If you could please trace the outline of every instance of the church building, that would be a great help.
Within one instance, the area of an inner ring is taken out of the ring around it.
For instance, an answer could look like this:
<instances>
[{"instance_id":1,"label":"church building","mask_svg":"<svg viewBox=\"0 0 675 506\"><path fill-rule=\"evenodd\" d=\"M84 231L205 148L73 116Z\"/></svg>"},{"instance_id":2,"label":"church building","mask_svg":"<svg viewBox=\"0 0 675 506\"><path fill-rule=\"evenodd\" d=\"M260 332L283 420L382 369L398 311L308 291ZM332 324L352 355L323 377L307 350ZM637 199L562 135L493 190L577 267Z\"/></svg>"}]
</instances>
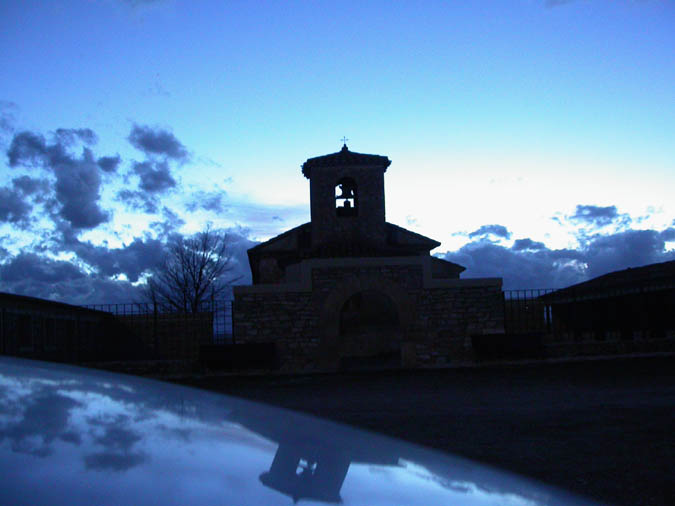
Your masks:
<instances>
[{"instance_id":1,"label":"church building","mask_svg":"<svg viewBox=\"0 0 675 506\"><path fill-rule=\"evenodd\" d=\"M234 287L233 333L237 343L275 343L280 369L291 371L322 371L387 367L431 367L472 361L471 335L503 332L503 302L500 278L459 279L464 267L432 256L429 251L439 246L439 242L388 222L385 218L384 174L392 162L385 156L351 152L345 144L339 152L308 159L302 166L302 173L310 182L311 221L283 233L248 250L253 285Z\"/></svg>"}]
</instances>

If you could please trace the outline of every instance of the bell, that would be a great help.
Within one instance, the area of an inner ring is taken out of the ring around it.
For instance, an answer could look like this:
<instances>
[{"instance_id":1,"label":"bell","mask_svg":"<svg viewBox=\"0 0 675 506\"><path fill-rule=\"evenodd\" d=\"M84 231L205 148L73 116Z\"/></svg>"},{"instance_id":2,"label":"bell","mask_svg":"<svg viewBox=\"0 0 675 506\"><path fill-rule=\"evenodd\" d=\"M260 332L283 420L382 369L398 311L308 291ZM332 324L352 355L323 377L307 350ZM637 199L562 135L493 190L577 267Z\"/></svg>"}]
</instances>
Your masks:
<instances>
[{"instance_id":1,"label":"bell","mask_svg":"<svg viewBox=\"0 0 675 506\"><path fill-rule=\"evenodd\" d=\"M342 198L353 198L354 196L352 187L345 184L341 184L339 185L341 193L339 197Z\"/></svg>"}]
</instances>

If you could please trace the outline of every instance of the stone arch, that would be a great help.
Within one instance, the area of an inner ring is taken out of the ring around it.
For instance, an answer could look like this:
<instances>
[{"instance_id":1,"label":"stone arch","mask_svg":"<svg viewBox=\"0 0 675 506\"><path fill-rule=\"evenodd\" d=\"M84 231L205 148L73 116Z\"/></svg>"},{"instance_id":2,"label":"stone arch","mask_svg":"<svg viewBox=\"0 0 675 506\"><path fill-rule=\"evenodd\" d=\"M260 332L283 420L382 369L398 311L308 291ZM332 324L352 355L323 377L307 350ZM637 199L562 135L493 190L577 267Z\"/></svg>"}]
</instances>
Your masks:
<instances>
[{"instance_id":1,"label":"stone arch","mask_svg":"<svg viewBox=\"0 0 675 506\"><path fill-rule=\"evenodd\" d=\"M341 355L340 340L340 320L343 309L346 303L357 294L367 292L379 292L390 299L395 309L398 319L401 343L407 341L410 326L414 317L414 304L412 298L404 289L394 282L382 276L369 275L367 276L354 276L338 283L325 299L320 312L319 334L321 339L318 361L322 368L335 369L339 367Z\"/></svg>"}]
</instances>

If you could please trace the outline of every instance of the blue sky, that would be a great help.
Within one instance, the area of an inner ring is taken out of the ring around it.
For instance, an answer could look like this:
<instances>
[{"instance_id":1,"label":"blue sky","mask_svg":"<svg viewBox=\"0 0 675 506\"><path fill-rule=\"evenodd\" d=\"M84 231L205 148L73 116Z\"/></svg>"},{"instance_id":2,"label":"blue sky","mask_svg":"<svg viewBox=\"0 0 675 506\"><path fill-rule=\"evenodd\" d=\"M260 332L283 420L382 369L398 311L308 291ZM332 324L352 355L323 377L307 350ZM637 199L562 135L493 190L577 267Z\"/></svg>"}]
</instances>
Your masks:
<instances>
[{"instance_id":1,"label":"blue sky","mask_svg":"<svg viewBox=\"0 0 675 506\"><path fill-rule=\"evenodd\" d=\"M236 236L240 267L245 268L245 247L309 220L309 187L299 170L304 159L338 150L344 134L351 150L388 155L392 162L386 177L387 220L441 241L435 253L468 266L465 276L502 275L508 288L561 286L615 269L674 258L675 120L675 3L654 1L374 2L211 2L104 0L51 2L5 1L0 7L0 120L0 235L2 239L0 289L75 301L103 301L131 296L151 267L151 259L171 233L191 234L210 222ZM103 157L120 158L113 170L105 170L94 162ZM29 138L43 138L40 153L26 151ZM95 136L80 134L71 129L89 129Z\"/></svg>"}]
</instances>

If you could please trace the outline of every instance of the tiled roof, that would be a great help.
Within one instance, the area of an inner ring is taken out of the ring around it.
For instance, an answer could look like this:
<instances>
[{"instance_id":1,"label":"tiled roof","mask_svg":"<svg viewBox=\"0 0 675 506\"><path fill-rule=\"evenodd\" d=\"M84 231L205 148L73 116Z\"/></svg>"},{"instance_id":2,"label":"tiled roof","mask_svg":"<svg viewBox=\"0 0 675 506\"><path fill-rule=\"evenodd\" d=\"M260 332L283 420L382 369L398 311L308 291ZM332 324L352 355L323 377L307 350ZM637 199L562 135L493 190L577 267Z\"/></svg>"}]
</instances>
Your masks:
<instances>
[{"instance_id":1,"label":"tiled roof","mask_svg":"<svg viewBox=\"0 0 675 506\"><path fill-rule=\"evenodd\" d=\"M316 167L355 166L365 166L384 167L385 170L391 163L388 157L379 155L357 153L350 151L345 144L342 149L338 152L326 155L310 158L302 165L302 172L305 177L310 178L312 169Z\"/></svg>"}]
</instances>

